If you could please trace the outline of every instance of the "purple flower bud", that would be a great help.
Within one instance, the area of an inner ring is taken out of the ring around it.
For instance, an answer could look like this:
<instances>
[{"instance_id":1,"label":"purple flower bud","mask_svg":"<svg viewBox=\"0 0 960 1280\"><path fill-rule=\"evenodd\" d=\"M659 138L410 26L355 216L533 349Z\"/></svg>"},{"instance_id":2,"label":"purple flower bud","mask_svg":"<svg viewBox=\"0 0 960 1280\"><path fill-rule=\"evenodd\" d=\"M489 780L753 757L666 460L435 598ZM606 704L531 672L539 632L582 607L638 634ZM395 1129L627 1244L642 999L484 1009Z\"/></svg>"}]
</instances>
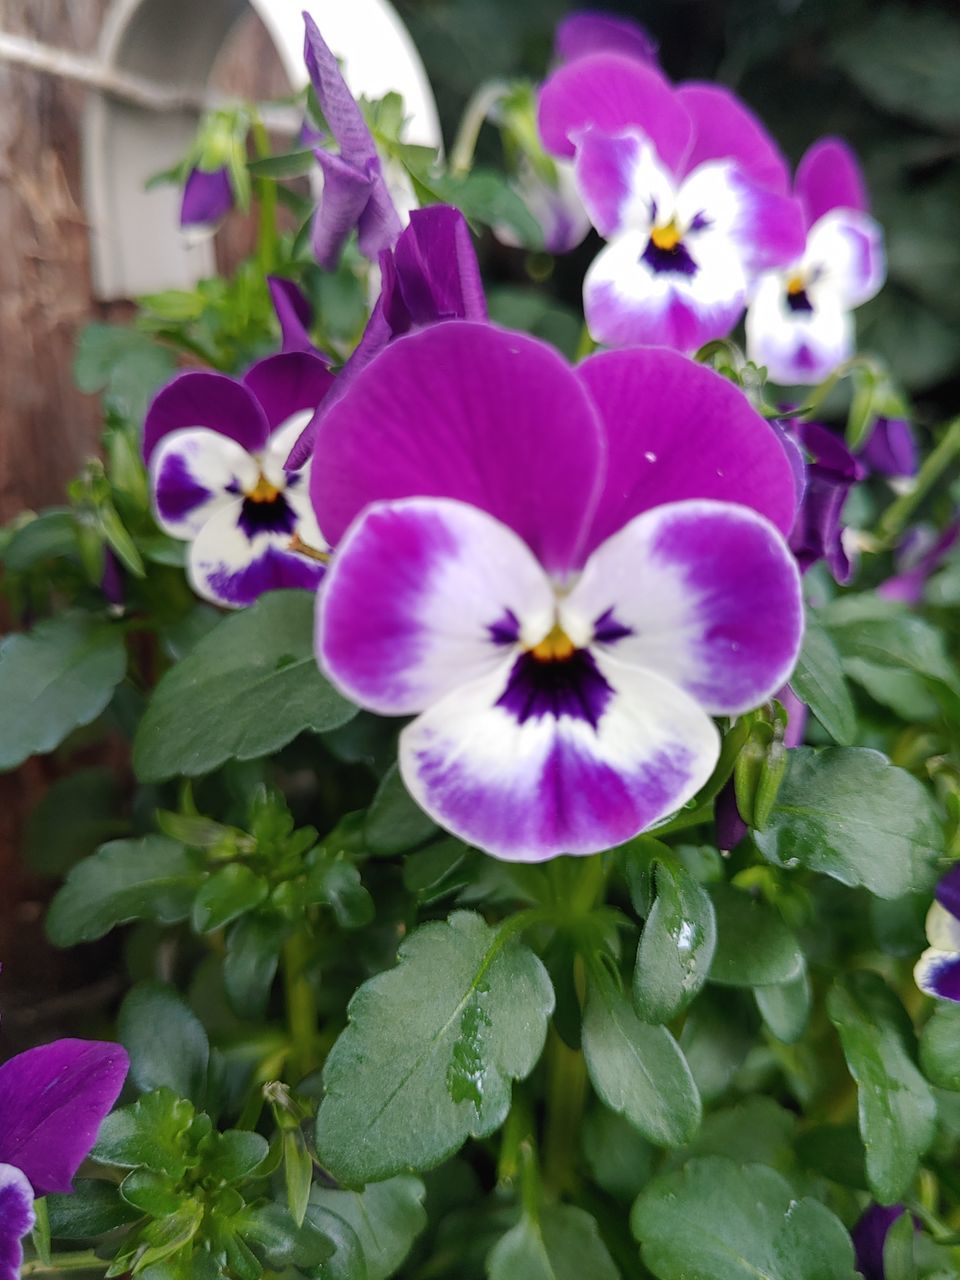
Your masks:
<instances>
[{"instance_id":1,"label":"purple flower bud","mask_svg":"<svg viewBox=\"0 0 960 1280\"><path fill-rule=\"evenodd\" d=\"M570 14L557 25L553 54L558 62L569 62L594 53L611 52L633 57L643 62L656 64L658 60L658 43L642 25L628 18L600 11L582 10Z\"/></svg>"},{"instance_id":2,"label":"purple flower bud","mask_svg":"<svg viewBox=\"0 0 960 1280\"><path fill-rule=\"evenodd\" d=\"M883 1252L888 1231L904 1212L903 1205L884 1206L872 1203L861 1216L851 1231L857 1266L865 1280L885 1280Z\"/></svg>"},{"instance_id":3,"label":"purple flower bud","mask_svg":"<svg viewBox=\"0 0 960 1280\"><path fill-rule=\"evenodd\" d=\"M193 167L190 172L184 187L181 205L180 220L181 227L208 227L212 229L230 212L234 204L234 195L228 171L225 167L209 172Z\"/></svg>"},{"instance_id":4,"label":"purple flower bud","mask_svg":"<svg viewBox=\"0 0 960 1280\"><path fill-rule=\"evenodd\" d=\"M858 457L868 471L891 477L906 477L915 475L918 465L917 450L911 424L904 419L894 419L879 417L872 432L859 452Z\"/></svg>"},{"instance_id":5,"label":"purple flower bud","mask_svg":"<svg viewBox=\"0 0 960 1280\"><path fill-rule=\"evenodd\" d=\"M741 815L737 804L734 780L730 778L717 797L715 809L715 835L718 848L726 851L734 849L747 834L749 828Z\"/></svg>"},{"instance_id":6,"label":"purple flower bud","mask_svg":"<svg viewBox=\"0 0 960 1280\"><path fill-rule=\"evenodd\" d=\"M850 490L864 475L863 468L841 440L826 428L818 424L789 422L784 429L804 451L805 482L797 517L788 541L803 573L819 560L825 560L836 581L842 583L850 579L851 565L842 544L842 510Z\"/></svg>"},{"instance_id":7,"label":"purple flower bud","mask_svg":"<svg viewBox=\"0 0 960 1280\"><path fill-rule=\"evenodd\" d=\"M877 587L877 594L886 599L902 602L915 607L922 603L927 580L937 569L960 536L960 517L955 517L945 528L940 535L932 539L919 529L911 530L903 540L898 557L900 572L888 579Z\"/></svg>"}]
</instances>

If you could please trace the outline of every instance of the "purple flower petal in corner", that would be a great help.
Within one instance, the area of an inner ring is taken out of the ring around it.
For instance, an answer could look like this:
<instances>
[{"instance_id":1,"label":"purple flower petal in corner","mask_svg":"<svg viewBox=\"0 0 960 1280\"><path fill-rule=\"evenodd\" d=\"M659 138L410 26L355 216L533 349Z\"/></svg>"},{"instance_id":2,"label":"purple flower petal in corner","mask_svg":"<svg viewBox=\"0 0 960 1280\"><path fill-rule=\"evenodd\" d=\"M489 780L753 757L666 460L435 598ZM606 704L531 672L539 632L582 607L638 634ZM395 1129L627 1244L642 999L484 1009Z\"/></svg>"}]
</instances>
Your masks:
<instances>
[{"instance_id":1,"label":"purple flower petal in corner","mask_svg":"<svg viewBox=\"0 0 960 1280\"><path fill-rule=\"evenodd\" d=\"M375 260L381 250L392 247L402 230L402 223L388 190L373 138L343 77L335 56L323 40L313 19L305 13L305 58L308 72L324 117L339 148L339 155L318 149L316 155L324 174L324 187L313 229L313 247L318 263L329 270L335 267L347 237L357 227L361 252Z\"/></svg>"},{"instance_id":2,"label":"purple flower petal in corner","mask_svg":"<svg viewBox=\"0 0 960 1280\"><path fill-rule=\"evenodd\" d=\"M280 326L283 352L316 352L308 332L313 318L312 309L308 300L299 287L292 281L276 276L267 276L267 283L276 316Z\"/></svg>"},{"instance_id":3,"label":"purple flower petal in corner","mask_svg":"<svg viewBox=\"0 0 960 1280\"><path fill-rule=\"evenodd\" d=\"M960 922L960 863L956 863L939 881L935 893L936 900Z\"/></svg>"},{"instance_id":4,"label":"purple flower petal in corner","mask_svg":"<svg viewBox=\"0 0 960 1280\"><path fill-rule=\"evenodd\" d=\"M786 685L775 695L787 714L787 723L784 735L784 745L788 748L798 747L803 744L809 709L806 703L799 698L790 686Z\"/></svg>"},{"instance_id":5,"label":"purple flower petal in corner","mask_svg":"<svg viewBox=\"0 0 960 1280\"><path fill-rule=\"evenodd\" d=\"M915 607L922 603L928 579L939 567L960 536L960 517L955 517L938 536L932 539L919 529L911 531L916 536L910 540L914 545L908 547L908 539L904 539L898 559L902 567L899 573L886 580L877 587L877 594L886 599L899 601Z\"/></svg>"},{"instance_id":6,"label":"purple flower petal in corner","mask_svg":"<svg viewBox=\"0 0 960 1280\"><path fill-rule=\"evenodd\" d=\"M860 460L870 472L894 478L914 476L918 465L917 448L911 425L906 419L877 418L874 428L858 454Z\"/></svg>"},{"instance_id":7,"label":"purple flower petal in corner","mask_svg":"<svg viewBox=\"0 0 960 1280\"><path fill-rule=\"evenodd\" d=\"M37 1195L70 1191L73 1177L94 1144L100 1125L117 1099L129 1066L127 1053L117 1044L65 1039L21 1053L0 1066L0 1163L12 1165L23 1172Z\"/></svg>"},{"instance_id":8,"label":"purple flower petal in corner","mask_svg":"<svg viewBox=\"0 0 960 1280\"><path fill-rule=\"evenodd\" d=\"M734 850L747 834L749 829L741 815L737 804L735 784L731 777L717 796L715 808L715 834L718 848L723 851Z\"/></svg>"},{"instance_id":9,"label":"purple flower petal in corner","mask_svg":"<svg viewBox=\"0 0 960 1280\"><path fill-rule=\"evenodd\" d=\"M861 1216L850 1232L854 1246L857 1266L865 1280L885 1280L883 1253L886 1238L890 1229L904 1212L903 1205L884 1206L872 1203Z\"/></svg>"},{"instance_id":10,"label":"purple flower petal in corner","mask_svg":"<svg viewBox=\"0 0 960 1280\"><path fill-rule=\"evenodd\" d=\"M195 167L190 172L185 184L181 203L180 224L182 228L207 227L213 230L234 206L234 195L227 168L207 172Z\"/></svg>"},{"instance_id":11,"label":"purple flower petal in corner","mask_svg":"<svg viewBox=\"0 0 960 1280\"><path fill-rule=\"evenodd\" d=\"M582 10L570 14L560 21L556 29L554 44L554 57L559 62L571 62L578 58L601 52L611 52L633 57L641 62L657 64L658 60L658 43L642 25L628 18L602 11Z\"/></svg>"},{"instance_id":12,"label":"purple flower petal in corner","mask_svg":"<svg viewBox=\"0 0 960 1280\"><path fill-rule=\"evenodd\" d=\"M806 456L806 483L797 518L789 538L791 547L803 572L824 558L837 582L844 583L850 578L851 566L842 541L842 510L851 487L863 477L863 469L841 440L825 427L812 423L788 423L787 430L801 446Z\"/></svg>"},{"instance_id":13,"label":"purple flower petal in corner","mask_svg":"<svg viewBox=\"0 0 960 1280\"><path fill-rule=\"evenodd\" d=\"M21 1241L34 1227L33 1194L30 1184L22 1172L16 1167L0 1162L0 1280L18 1280L23 1257Z\"/></svg>"}]
</instances>

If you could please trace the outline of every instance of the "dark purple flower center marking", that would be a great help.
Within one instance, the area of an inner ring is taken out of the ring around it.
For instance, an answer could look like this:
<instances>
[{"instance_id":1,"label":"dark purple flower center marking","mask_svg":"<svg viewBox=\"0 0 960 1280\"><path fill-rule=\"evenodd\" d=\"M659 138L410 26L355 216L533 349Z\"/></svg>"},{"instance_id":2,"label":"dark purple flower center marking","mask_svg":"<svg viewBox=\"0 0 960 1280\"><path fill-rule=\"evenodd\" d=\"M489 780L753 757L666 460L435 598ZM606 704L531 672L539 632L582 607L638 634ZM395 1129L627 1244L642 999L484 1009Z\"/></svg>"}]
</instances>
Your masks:
<instances>
[{"instance_id":1,"label":"dark purple flower center marking","mask_svg":"<svg viewBox=\"0 0 960 1280\"><path fill-rule=\"evenodd\" d=\"M194 477L181 454L170 453L164 461L157 479L156 490L156 500L158 508L166 519L178 520L210 499L211 492Z\"/></svg>"},{"instance_id":2,"label":"dark purple flower center marking","mask_svg":"<svg viewBox=\"0 0 960 1280\"><path fill-rule=\"evenodd\" d=\"M806 291L803 287L795 288L788 287L786 298L788 309L794 313L808 313L813 311L813 307Z\"/></svg>"},{"instance_id":3,"label":"dark purple flower center marking","mask_svg":"<svg viewBox=\"0 0 960 1280\"><path fill-rule=\"evenodd\" d=\"M503 646L518 642L520 631L520 624L512 610L506 609L501 618L487 626L488 632L494 644Z\"/></svg>"},{"instance_id":4,"label":"dark purple flower center marking","mask_svg":"<svg viewBox=\"0 0 960 1280\"><path fill-rule=\"evenodd\" d=\"M273 533L294 534L297 522L296 515L282 492L277 491L271 498L263 499L247 495L243 500L238 525L250 540L263 533Z\"/></svg>"},{"instance_id":5,"label":"dark purple flower center marking","mask_svg":"<svg viewBox=\"0 0 960 1280\"><path fill-rule=\"evenodd\" d=\"M616 618L613 606L597 617L593 625L593 638L596 642L611 644L634 634L633 629Z\"/></svg>"},{"instance_id":6,"label":"dark purple flower center marking","mask_svg":"<svg viewBox=\"0 0 960 1280\"><path fill-rule=\"evenodd\" d=\"M568 657L552 660L539 659L532 651L521 654L514 663L505 690L495 705L505 708L521 726L529 720L549 717L556 720L564 716L584 721L596 729L614 691L599 670L593 657L588 649L574 649Z\"/></svg>"},{"instance_id":7,"label":"dark purple flower center marking","mask_svg":"<svg viewBox=\"0 0 960 1280\"><path fill-rule=\"evenodd\" d=\"M656 274L669 273L692 277L698 272L698 266L681 240L677 241L668 247L656 243L654 231L641 257L641 258Z\"/></svg>"}]
</instances>

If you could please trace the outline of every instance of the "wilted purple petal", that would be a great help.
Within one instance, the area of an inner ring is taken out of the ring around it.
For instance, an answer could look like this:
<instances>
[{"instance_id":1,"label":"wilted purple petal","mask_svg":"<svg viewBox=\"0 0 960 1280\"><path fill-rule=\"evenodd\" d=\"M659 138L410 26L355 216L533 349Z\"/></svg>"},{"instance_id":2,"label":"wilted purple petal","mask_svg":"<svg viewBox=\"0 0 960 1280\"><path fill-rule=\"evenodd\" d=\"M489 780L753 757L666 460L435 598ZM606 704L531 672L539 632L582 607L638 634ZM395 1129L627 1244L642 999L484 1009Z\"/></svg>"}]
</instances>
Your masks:
<instances>
[{"instance_id":1,"label":"wilted purple petal","mask_svg":"<svg viewBox=\"0 0 960 1280\"><path fill-rule=\"evenodd\" d=\"M18 1280L23 1259L22 1238L32 1230L35 1224L35 1217L33 1209L33 1195L30 1184L19 1168L0 1162L0 1280Z\"/></svg>"},{"instance_id":2,"label":"wilted purple petal","mask_svg":"<svg viewBox=\"0 0 960 1280\"><path fill-rule=\"evenodd\" d=\"M658 43L642 25L628 18L601 11L581 10L570 14L560 21L556 29L554 44L554 56L558 62L568 62L595 53L610 52L633 57L642 62L658 63Z\"/></svg>"},{"instance_id":3,"label":"wilted purple petal","mask_svg":"<svg viewBox=\"0 0 960 1280\"><path fill-rule=\"evenodd\" d=\"M312 235L313 253L320 266L327 270L333 270L337 264L344 245L350 234L357 225L371 197L373 182L372 175L337 155L318 149L315 154L324 176L323 189L320 204L314 216Z\"/></svg>"},{"instance_id":4,"label":"wilted purple petal","mask_svg":"<svg viewBox=\"0 0 960 1280\"><path fill-rule=\"evenodd\" d=\"M11 1164L23 1171L37 1195L70 1191L74 1174L95 1143L100 1124L115 1102L128 1072L128 1057L123 1048L115 1044L65 1039L21 1053L0 1066L0 1163Z\"/></svg>"},{"instance_id":5,"label":"wilted purple petal","mask_svg":"<svg viewBox=\"0 0 960 1280\"><path fill-rule=\"evenodd\" d=\"M917 448L911 425L906 419L877 418L873 431L857 455L869 471L892 477L909 477L916 473L918 462Z\"/></svg>"},{"instance_id":6,"label":"wilted purple petal","mask_svg":"<svg viewBox=\"0 0 960 1280\"><path fill-rule=\"evenodd\" d=\"M850 576L851 566L842 544L842 510L851 487L863 477L863 470L841 440L826 428L814 423L792 423L787 426L806 453L806 483L797 518L788 540L802 571L824 558L837 582L846 582Z\"/></svg>"},{"instance_id":7,"label":"wilted purple petal","mask_svg":"<svg viewBox=\"0 0 960 1280\"><path fill-rule=\"evenodd\" d=\"M883 1257L884 1244L889 1230L904 1212L903 1205L884 1206L872 1203L861 1216L851 1231L856 1257L856 1263L865 1280L885 1280Z\"/></svg>"},{"instance_id":8,"label":"wilted purple petal","mask_svg":"<svg viewBox=\"0 0 960 1280\"><path fill-rule=\"evenodd\" d=\"M181 204L180 227L206 226L215 227L229 213L234 204L234 195L228 171L225 167L208 172L195 167L190 172L184 187Z\"/></svg>"},{"instance_id":9,"label":"wilted purple petal","mask_svg":"<svg viewBox=\"0 0 960 1280\"><path fill-rule=\"evenodd\" d=\"M308 300L300 288L292 281L276 276L267 276L267 284L281 331L283 352L296 351L316 351L308 333L312 320L312 309Z\"/></svg>"}]
</instances>

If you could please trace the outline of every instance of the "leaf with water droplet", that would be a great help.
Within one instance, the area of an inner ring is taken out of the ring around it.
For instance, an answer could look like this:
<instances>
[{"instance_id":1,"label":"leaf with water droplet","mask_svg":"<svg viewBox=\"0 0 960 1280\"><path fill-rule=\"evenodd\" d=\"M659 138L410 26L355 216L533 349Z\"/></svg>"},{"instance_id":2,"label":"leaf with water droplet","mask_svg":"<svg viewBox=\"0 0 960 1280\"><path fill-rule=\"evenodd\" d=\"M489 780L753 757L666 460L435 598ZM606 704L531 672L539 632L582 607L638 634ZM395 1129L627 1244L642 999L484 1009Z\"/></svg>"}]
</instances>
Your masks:
<instances>
[{"instance_id":1,"label":"leaf with water droplet","mask_svg":"<svg viewBox=\"0 0 960 1280\"><path fill-rule=\"evenodd\" d=\"M451 1060L447 1075L447 1086L453 1102L471 1101L479 1115L482 1106L485 1065L483 1046L483 1036L492 1024L483 1007L482 1000L488 989L482 984L473 994L462 1014L460 1026L460 1034L453 1047Z\"/></svg>"},{"instance_id":2,"label":"leaf with water droplet","mask_svg":"<svg viewBox=\"0 0 960 1280\"><path fill-rule=\"evenodd\" d=\"M634 1003L641 1018L650 1023L666 1023L688 1006L707 978L716 946L716 926L713 904L706 891L681 864L672 858L658 858L655 872L656 896L643 929L638 948L633 984Z\"/></svg>"}]
</instances>

